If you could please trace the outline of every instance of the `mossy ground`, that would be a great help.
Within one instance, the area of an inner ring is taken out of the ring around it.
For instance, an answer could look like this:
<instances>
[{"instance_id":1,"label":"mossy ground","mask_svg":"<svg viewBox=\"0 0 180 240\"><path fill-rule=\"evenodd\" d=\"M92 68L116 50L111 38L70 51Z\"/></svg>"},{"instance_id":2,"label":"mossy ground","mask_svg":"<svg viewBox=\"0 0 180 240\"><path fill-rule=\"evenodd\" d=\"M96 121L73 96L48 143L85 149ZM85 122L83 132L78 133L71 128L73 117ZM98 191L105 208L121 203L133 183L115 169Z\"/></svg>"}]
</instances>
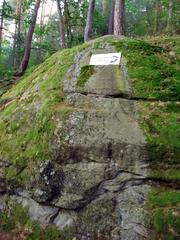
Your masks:
<instances>
[{"instance_id":1,"label":"mossy ground","mask_svg":"<svg viewBox=\"0 0 180 240\"><path fill-rule=\"evenodd\" d=\"M133 82L134 90L134 95L138 98L144 98L166 100L180 100L180 74L178 62L179 62L178 56L174 57L170 56L169 49L160 46L154 45L144 41L140 40L122 39L124 40L117 40L115 41L109 40L113 46L115 46L116 50L121 52L127 58L128 62L128 68L130 77ZM176 45L180 47L180 40L176 39Z\"/></svg>"}]
</instances>

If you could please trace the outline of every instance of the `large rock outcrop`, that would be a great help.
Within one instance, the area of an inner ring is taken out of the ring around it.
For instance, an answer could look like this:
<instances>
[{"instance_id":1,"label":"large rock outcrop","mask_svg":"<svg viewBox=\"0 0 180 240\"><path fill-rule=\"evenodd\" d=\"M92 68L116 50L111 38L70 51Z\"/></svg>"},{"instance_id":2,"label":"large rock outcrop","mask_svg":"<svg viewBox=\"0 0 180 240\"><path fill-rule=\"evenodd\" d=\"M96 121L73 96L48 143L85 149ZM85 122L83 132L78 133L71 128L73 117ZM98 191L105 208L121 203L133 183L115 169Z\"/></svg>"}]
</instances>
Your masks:
<instances>
[{"instance_id":1,"label":"large rock outcrop","mask_svg":"<svg viewBox=\"0 0 180 240\"><path fill-rule=\"evenodd\" d=\"M9 92L3 96L1 129L3 133L1 143L7 138L7 143L2 146L0 163L2 167L0 173L1 182L0 189L1 194L9 194L12 200L29 207L29 214L32 219L39 220L42 225L53 223L61 230L66 230L69 238L86 239L114 239L131 240L149 239L149 214L147 204L148 196L150 189L150 180L156 181L150 177L150 169L149 162L150 158L149 145L143 132L137 120L139 106L138 99L140 98L128 74L128 63L124 52L121 62L121 66L109 66L93 67L88 65L92 53L105 53L117 51L114 46L120 40L115 38L114 43L102 40L93 42L86 46L77 48L70 54L66 49L62 54L61 60L56 53L53 60L45 63L39 70L41 75L35 72L34 78L30 83L30 77L26 79L29 85L21 83ZM66 66L62 65L64 57L68 62ZM12 147L13 154L8 155L8 150ZM0 209L4 207L2 199ZM52 78L52 82L48 81L48 77ZM46 71L46 69L50 64L50 69ZM15 146L17 146L18 152L16 152Z\"/></svg>"}]
</instances>

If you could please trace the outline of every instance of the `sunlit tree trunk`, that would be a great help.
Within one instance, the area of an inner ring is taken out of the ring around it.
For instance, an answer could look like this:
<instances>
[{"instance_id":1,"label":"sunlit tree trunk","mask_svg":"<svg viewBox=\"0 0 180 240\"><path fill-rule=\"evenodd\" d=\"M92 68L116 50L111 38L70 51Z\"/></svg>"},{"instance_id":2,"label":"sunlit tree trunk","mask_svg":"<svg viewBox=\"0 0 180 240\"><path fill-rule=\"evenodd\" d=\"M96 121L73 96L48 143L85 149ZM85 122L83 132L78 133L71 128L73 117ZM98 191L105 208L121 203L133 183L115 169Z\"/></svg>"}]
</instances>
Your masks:
<instances>
[{"instance_id":1,"label":"sunlit tree trunk","mask_svg":"<svg viewBox=\"0 0 180 240\"><path fill-rule=\"evenodd\" d=\"M102 0L102 11L104 18L106 16L107 10L107 0Z\"/></svg>"},{"instance_id":2,"label":"sunlit tree trunk","mask_svg":"<svg viewBox=\"0 0 180 240\"><path fill-rule=\"evenodd\" d=\"M114 22L114 35L118 35L120 36L125 35L125 0L116 0L115 5Z\"/></svg>"},{"instance_id":3,"label":"sunlit tree trunk","mask_svg":"<svg viewBox=\"0 0 180 240\"><path fill-rule=\"evenodd\" d=\"M113 34L114 28L114 16L115 4L115 0L111 0L111 10L109 18L108 29L108 34Z\"/></svg>"},{"instance_id":4,"label":"sunlit tree trunk","mask_svg":"<svg viewBox=\"0 0 180 240\"><path fill-rule=\"evenodd\" d=\"M90 40L91 38L92 31L93 17L95 6L95 0L90 0L89 2L89 6L88 11L86 25L84 35L84 40L85 42Z\"/></svg>"},{"instance_id":5,"label":"sunlit tree trunk","mask_svg":"<svg viewBox=\"0 0 180 240\"><path fill-rule=\"evenodd\" d=\"M60 41L60 46L61 48L65 48L66 47L65 42L65 37L64 22L62 12L61 6L60 4L60 0L56 0L57 4L57 8L59 16L59 25Z\"/></svg>"},{"instance_id":6,"label":"sunlit tree trunk","mask_svg":"<svg viewBox=\"0 0 180 240\"><path fill-rule=\"evenodd\" d=\"M33 35L36 23L37 16L39 7L40 7L41 0L36 0L36 2L34 12L32 18L31 24L29 28L26 40L25 50L23 58L18 71L16 74L16 76L22 76L25 72L28 66L29 61L31 52L31 48L32 40Z\"/></svg>"}]
</instances>

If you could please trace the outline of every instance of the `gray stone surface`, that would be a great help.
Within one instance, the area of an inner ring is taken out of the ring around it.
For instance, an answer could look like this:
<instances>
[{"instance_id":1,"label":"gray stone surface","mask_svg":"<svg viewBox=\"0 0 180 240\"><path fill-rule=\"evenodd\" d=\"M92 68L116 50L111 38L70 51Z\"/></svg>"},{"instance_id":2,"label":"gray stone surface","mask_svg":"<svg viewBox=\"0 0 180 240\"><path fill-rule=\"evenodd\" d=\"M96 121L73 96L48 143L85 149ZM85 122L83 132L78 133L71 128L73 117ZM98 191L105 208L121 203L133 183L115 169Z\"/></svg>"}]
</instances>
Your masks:
<instances>
[{"instance_id":1,"label":"gray stone surface","mask_svg":"<svg viewBox=\"0 0 180 240\"><path fill-rule=\"evenodd\" d=\"M85 66L89 65L90 59L93 53L97 53L95 54L102 53L111 53L116 51L112 46L107 45L102 49L96 49L90 48L84 50L76 56L75 60L75 64L71 67L66 75L64 82L64 91L67 93L78 92L82 93L87 93L111 96L112 95L125 95L130 97L132 94L132 89L130 81L127 73L126 62L125 58L122 57L120 66L94 66L94 73L87 80L84 87L79 87L77 83L81 72L81 68Z\"/></svg>"},{"instance_id":2,"label":"gray stone surface","mask_svg":"<svg viewBox=\"0 0 180 240\"><path fill-rule=\"evenodd\" d=\"M2 210L3 211L6 207L6 201L7 197L4 193L4 195L0 195L0 215Z\"/></svg>"},{"instance_id":3,"label":"gray stone surface","mask_svg":"<svg viewBox=\"0 0 180 240\"><path fill-rule=\"evenodd\" d=\"M29 216L34 220L35 220L39 221L42 225L46 225L51 222L51 218L52 218L57 214L58 210L58 208L56 207L44 206L37 203L37 202L30 198L29 197L19 196L17 196L15 195L11 197L12 200L21 204L25 207L26 205L29 209Z\"/></svg>"},{"instance_id":4,"label":"gray stone surface","mask_svg":"<svg viewBox=\"0 0 180 240\"><path fill-rule=\"evenodd\" d=\"M59 115L53 117L57 124L55 131L55 139L51 144L52 158L37 167L37 172L36 179L30 184L31 188L27 189L27 195L21 191L17 192L19 196L14 196L13 199L29 207L30 216L35 220L39 220L42 224L53 223L60 229L69 229L69 235L77 239L94 240L98 239L109 240L139 240L148 238L148 214L146 210L146 204L149 188L147 183L148 167L148 153L146 147L146 140L137 122L136 117L138 103L130 98L132 91L127 72L126 60L123 58L121 68L117 69L112 66L104 67L97 67L94 74L87 80L85 87L80 89L77 85L77 80L80 74L81 67L88 65L91 53L114 52L107 44L104 49L98 49L89 48L77 54L74 65L69 70L64 80L65 104L71 111L64 121Z\"/></svg>"},{"instance_id":5,"label":"gray stone surface","mask_svg":"<svg viewBox=\"0 0 180 240\"><path fill-rule=\"evenodd\" d=\"M60 211L60 212L54 220L55 225L61 230L62 230L66 228L72 227L74 226L77 219L76 213L75 213L68 211L69 212L64 211Z\"/></svg>"},{"instance_id":6,"label":"gray stone surface","mask_svg":"<svg viewBox=\"0 0 180 240\"><path fill-rule=\"evenodd\" d=\"M76 84L82 66L86 65L94 51L86 49L84 52L77 55L76 62L69 71L65 79L64 86L66 94L66 104L74 110L69 116L65 124L60 124L56 130L57 136L54 146L56 146L56 163L62 167L64 175L64 183L61 195L53 200L54 205L64 209L67 213L59 213L56 223L59 227L70 223L71 227L74 226L79 235L79 239L97 239L101 237L104 239L144 239L148 238L148 214L145 208L149 187L146 183L146 177L148 173L148 155L146 147L146 140L137 122L136 117L138 103L130 99L121 98L124 96L130 97L132 92L127 70L126 61L123 57L121 67L115 75L115 68L111 66L103 67L97 67L94 74L87 80L84 89L79 89ZM104 52L108 52L108 48Z\"/></svg>"}]
</instances>

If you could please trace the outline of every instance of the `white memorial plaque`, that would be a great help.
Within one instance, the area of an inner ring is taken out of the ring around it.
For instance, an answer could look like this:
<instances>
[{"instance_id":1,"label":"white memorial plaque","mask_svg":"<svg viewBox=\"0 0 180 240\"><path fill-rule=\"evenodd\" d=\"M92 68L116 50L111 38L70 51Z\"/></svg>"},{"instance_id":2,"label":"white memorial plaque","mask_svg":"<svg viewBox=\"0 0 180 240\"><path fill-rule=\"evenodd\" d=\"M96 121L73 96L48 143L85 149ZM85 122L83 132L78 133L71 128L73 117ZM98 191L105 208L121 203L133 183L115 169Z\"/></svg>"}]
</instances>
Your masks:
<instances>
[{"instance_id":1,"label":"white memorial plaque","mask_svg":"<svg viewBox=\"0 0 180 240\"><path fill-rule=\"evenodd\" d=\"M105 54L93 54L91 57L90 61L90 65L120 65L121 57L121 53L109 53Z\"/></svg>"}]
</instances>

